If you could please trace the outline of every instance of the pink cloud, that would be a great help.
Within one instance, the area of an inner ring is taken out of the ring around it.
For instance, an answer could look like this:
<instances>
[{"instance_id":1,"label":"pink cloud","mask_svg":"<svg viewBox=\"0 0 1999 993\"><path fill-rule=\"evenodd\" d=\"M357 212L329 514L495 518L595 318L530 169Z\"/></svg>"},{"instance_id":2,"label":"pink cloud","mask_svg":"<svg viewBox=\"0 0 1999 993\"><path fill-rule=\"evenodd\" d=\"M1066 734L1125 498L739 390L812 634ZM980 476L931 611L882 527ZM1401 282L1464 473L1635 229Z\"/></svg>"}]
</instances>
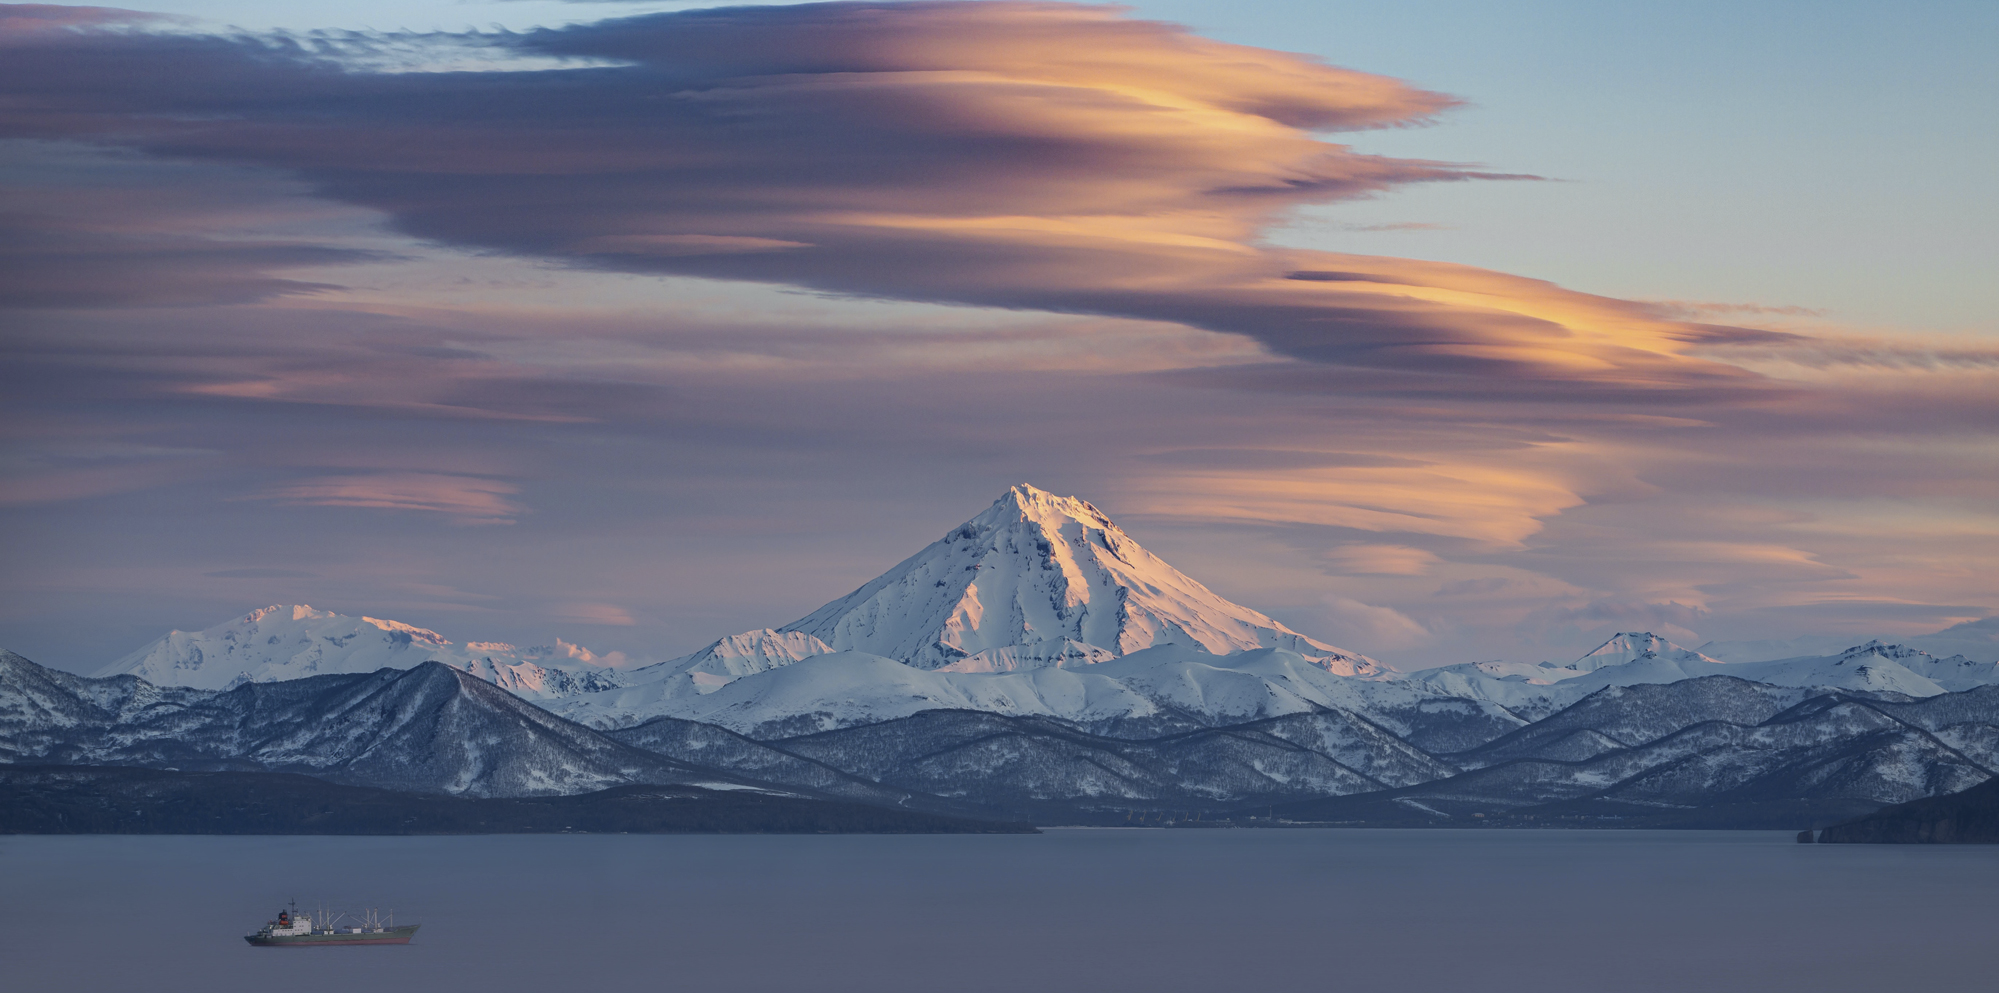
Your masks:
<instances>
[{"instance_id":1,"label":"pink cloud","mask_svg":"<svg viewBox=\"0 0 1999 993\"><path fill-rule=\"evenodd\" d=\"M262 498L296 505L363 508L434 513L448 516L454 523L470 525L511 524L526 509L507 498L519 490L514 485L490 479L430 473L404 472L317 477L269 488L262 494Z\"/></svg>"},{"instance_id":2,"label":"pink cloud","mask_svg":"<svg viewBox=\"0 0 1999 993\"><path fill-rule=\"evenodd\" d=\"M82 29L99 29L132 25L183 22L187 19L170 15L107 7L36 4L0 4L0 45L9 38Z\"/></svg>"}]
</instances>

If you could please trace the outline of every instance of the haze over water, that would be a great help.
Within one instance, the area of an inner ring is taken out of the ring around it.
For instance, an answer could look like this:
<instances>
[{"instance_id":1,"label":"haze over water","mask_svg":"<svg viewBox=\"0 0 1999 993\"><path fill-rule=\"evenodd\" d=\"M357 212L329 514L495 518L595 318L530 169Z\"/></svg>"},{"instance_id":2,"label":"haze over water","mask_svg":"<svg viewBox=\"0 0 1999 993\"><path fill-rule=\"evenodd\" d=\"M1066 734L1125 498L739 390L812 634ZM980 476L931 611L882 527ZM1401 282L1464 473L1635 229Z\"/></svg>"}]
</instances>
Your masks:
<instances>
[{"instance_id":1,"label":"haze over water","mask_svg":"<svg viewBox=\"0 0 1999 993\"><path fill-rule=\"evenodd\" d=\"M1961 988L1990 976L1999 852L1980 847L1799 846L1781 834L1720 832L1053 830L1039 836L10 837L0 840L0 957L10 989L197 991L668 989L696 991L1275 990L1852 990ZM295 952L250 948L240 940L295 894L302 906L379 907L424 926L412 946Z\"/></svg>"}]
</instances>

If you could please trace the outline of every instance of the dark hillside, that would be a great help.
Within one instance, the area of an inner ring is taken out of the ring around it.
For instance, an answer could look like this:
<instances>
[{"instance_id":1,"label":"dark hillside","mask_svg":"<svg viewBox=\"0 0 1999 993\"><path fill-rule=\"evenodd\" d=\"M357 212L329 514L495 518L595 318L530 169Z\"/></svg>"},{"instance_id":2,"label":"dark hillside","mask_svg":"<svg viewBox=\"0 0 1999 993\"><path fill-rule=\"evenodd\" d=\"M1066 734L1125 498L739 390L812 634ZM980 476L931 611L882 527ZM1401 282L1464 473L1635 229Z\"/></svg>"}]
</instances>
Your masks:
<instances>
[{"instance_id":1,"label":"dark hillside","mask_svg":"<svg viewBox=\"0 0 1999 993\"><path fill-rule=\"evenodd\" d=\"M1818 840L1823 843L1966 843L1999 844L1999 777L1950 795L1920 799L1884 808L1872 814L1834 825L1824 830Z\"/></svg>"},{"instance_id":2,"label":"dark hillside","mask_svg":"<svg viewBox=\"0 0 1999 993\"><path fill-rule=\"evenodd\" d=\"M1032 833L1029 825L979 821L751 790L710 790L685 786L623 786L582 795L523 798L472 798L410 793L335 784L303 775L254 772L184 772L133 768L0 766L0 834L278 834L375 835L538 833Z\"/></svg>"}]
</instances>

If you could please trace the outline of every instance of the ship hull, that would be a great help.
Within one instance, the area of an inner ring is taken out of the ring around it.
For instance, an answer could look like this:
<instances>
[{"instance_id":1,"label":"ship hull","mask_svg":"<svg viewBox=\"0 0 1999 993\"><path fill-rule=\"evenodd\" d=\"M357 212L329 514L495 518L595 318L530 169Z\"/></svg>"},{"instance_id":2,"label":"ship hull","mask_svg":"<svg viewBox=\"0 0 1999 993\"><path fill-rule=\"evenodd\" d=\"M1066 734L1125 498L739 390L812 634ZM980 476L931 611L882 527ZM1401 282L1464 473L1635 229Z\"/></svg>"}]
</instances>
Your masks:
<instances>
[{"instance_id":1,"label":"ship hull","mask_svg":"<svg viewBox=\"0 0 1999 993\"><path fill-rule=\"evenodd\" d=\"M295 948L318 947L340 947L366 945L408 944L420 925L409 925L385 929L380 932L317 934L309 935L277 936L252 935L245 936L245 942L257 947L284 947Z\"/></svg>"}]
</instances>

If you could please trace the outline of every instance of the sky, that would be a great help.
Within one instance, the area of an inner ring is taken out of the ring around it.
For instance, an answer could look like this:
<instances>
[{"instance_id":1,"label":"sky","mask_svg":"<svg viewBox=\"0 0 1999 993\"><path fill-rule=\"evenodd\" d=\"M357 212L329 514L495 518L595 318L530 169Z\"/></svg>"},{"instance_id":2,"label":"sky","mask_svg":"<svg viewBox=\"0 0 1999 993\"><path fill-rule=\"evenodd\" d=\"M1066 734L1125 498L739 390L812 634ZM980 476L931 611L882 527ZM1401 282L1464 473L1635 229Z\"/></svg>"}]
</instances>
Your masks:
<instances>
[{"instance_id":1,"label":"sky","mask_svg":"<svg viewBox=\"0 0 1999 993\"><path fill-rule=\"evenodd\" d=\"M1236 4L882 3L730 7L523 3L158 3L148 11L0 5L0 316L6 388L0 391L0 645L57 667L91 671L171 628L200 629L266 603L296 603L417 623L459 641L565 642L652 660L804 615L940 536L1019 481L1092 500L1146 546L1219 592L1312 635L1400 666L1574 658L1614 631L1651 629L1676 640L1916 635L1999 614L1999 340L1994 160L1999 16L1989 4Z\"/></svg>"}]
</instances>

